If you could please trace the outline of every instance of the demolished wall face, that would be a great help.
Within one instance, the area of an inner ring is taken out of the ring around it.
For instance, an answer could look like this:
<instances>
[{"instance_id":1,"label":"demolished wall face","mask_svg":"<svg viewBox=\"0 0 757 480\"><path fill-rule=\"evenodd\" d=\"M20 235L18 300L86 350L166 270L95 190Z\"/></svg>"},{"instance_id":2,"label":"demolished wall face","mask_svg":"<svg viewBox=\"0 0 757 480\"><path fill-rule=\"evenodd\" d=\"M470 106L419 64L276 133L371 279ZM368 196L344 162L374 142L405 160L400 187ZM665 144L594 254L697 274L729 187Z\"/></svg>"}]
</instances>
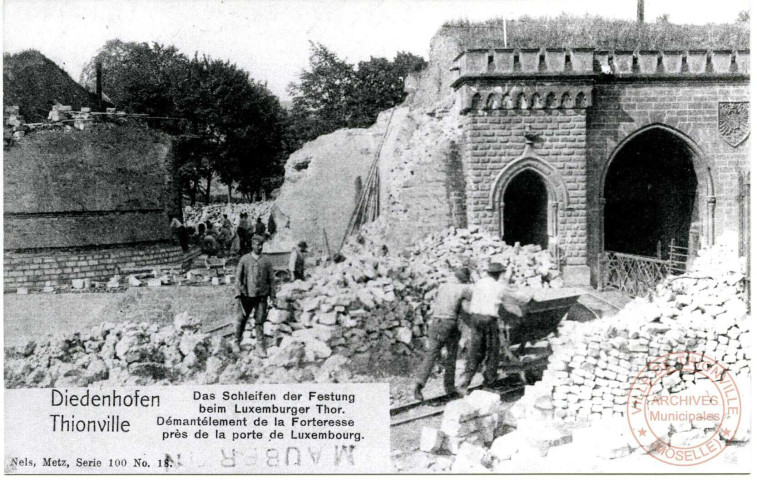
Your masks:
<instances>
[{"instance_id":1,"label":"demolished wall face","mask_svg":"<svg viewBox=\"0 0 757 480\"><path fill-rule=\"evenodd\" d=\"M367 129L340 130L308 143L288 160L285 182L276 204L290 220L294 239L303 238L321 252L326 251L322 229L326 229L332 249L336 249L343 236L356 203L355 182L359 175L364 185L371 162L385 133L387 137L383 145L379 164L380 192L380 211L392 233L386 242L395 247L406 246L426 235L450 226L465 227L467 222L461 141L460 118L453 107L454 97L451 85L457 74L449 71L453 61L464 49L490 45L505 46L502 20L479 24L446 25L431 39L428 69L410 76L406 82L407 99L400 107L382 113L376 124ZM307 169L297 170L296 166L308 163Z\"/></svg>"},{"instance_id":2,"label":"demolished wall face","mask_svg":"<svg viewBox=\"0 0 757 480\"><path fill-rule=\"evenodd\" d=\"M442 26L432 38L430 44L428 68L421 72L416 91L412 104L416 106L433 107L437 101L444 100L452 94L452 82L458 77L458 72L451 70L455 58L466 49L477 48L500 48L505 47L504 29L503 21L499 19L483 23L475 23L461 22L457 24L449 24Z\"/></svg>"},{"instance_id":3,"label":"demolished wall face","mask_svg":"<svg viewBox=\"0 0 757 480\"><path fill-rule=\"evenodd\" d=\"M449 226L461 228L467 225L464 176L462 163L460 117L448 113L451 106L442 106L432 109L412 109L404 106L395 112L396 129L400 131L396 138L387 137L393 141L382 150L380 175L382 183L381 196L381 214L389 231L393 233L387 237L388 245L398 247L405 246L424 236Z\"/></svg>"},{"instance_id":4,"label":"demolished wall face","mask_svg":"<svg viewBox=\"0 0 757 480\"><path fill-rule=\"evenodd\" d=\"M385 111L371 128L363 129L342 129L305 144L303 148L291 155L286 164L285 181L276 202L277 209L284 215L276 216L277 225L291 228L293 241L306 240L312 251L326 253L325 230L332 253L339 247L358 199L356 188L357 178L364 185L380 141L384 133L388 117Z\"/></svg>"}]
</instances>

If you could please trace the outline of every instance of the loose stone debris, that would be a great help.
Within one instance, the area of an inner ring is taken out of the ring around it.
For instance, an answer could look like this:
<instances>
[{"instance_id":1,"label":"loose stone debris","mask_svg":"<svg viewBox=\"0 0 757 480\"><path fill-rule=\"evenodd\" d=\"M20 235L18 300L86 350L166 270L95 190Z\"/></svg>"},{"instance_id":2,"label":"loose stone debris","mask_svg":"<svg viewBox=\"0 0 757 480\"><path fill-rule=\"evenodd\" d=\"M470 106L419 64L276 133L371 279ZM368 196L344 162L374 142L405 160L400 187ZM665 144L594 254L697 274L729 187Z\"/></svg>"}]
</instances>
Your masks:
<instances>
[{"instance_id":1,"label":"loose stone debris","mask_svg":"<svg viewBox=\"0 0 757 480\"><path fill-rule=\"evenodd\" d=\"M176 316L173 326L146 323L104 323L91 330L64 337L52 337L20 349L6 348L6 386L10 388L40 386L126 384L306 382L345 382L353 378L347 367L356 355L378 352L385 355L411 357L424 348L428 310L438 285L451 276L453 268L464 263L473 269L484 268L489 261L498 261L511 268L517 285L538 285L547 288L561 284L559 272L548 253L535 246L513 247L477 229L450 229L423 239L419 244L403 252L383 252L375 236L377 225L365 227L362 235L344 247L344 261L335 262L324 256L308 270L308 280L282 284L264 327L272 348L266 360L244 353L234 355L226 338L200 333L201 320L185 314ZM115 285L154 286L192 281L176 272L146 269L111 281ZM234 277L224 274L224 284L233 283Z\"/></svg>"},{"instance_id":2,"label":"loose stone debris","mask_svg":"<svg viewBox=\"0 0 757 480\"><path fill-rule=\"evenodd\" d=\"M549 364L540 381L526 388L523 397L512 405L500 403L498 395L480 391L448 404L439 429L424 428L419 445L433 471L450 472L496 472L531 471L535 464L545 465L544 460L565 461L567 466L578 456L588 461L587 454L597 462L645 454L645 450L632 436L625 416L626 404L632 382L649 361L671 352L691 352L704 354L725 366L741 389L741 404L749 405L751 345L743 260L732 251L720 245L701 251L688 272L670 277L658 286L650 299L635 299L614 317L583 323L563 321L557 334L548 337L552 352ZM715 431L713 421L671 422L667 440L676 445L699 444ZM695 374L685 374L667 377L657 388L660 392L685 394L696 391ZM748 409L744 409L742 423L730 443L736 445L749 441L751 434Z\"/></svg>"}]
</instances>

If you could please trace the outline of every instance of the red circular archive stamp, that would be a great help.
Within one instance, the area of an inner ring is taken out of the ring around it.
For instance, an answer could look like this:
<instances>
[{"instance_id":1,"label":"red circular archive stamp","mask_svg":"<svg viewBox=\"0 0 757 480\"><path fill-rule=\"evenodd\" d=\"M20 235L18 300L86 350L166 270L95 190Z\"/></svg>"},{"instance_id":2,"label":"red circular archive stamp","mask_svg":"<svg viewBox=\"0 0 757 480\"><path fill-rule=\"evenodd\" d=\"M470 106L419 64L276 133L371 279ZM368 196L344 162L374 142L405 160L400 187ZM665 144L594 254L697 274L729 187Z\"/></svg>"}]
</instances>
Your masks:
<instances>
[{"instance_id":1,"label":"red circular archive stamp","mask_svg":"<svg viewBox=\"0 0 757 480\"><path fill-rule=\"evenodd\" d=\"M721 453L734 437L741 421L742 405L738 388L729 371L715 360L695 352L677 352L655 358L642 369L632 382L626 408L627 419L634 438L648 454L661 461L672 465L687 466L697 465L711 460Z\"/></svg>"}]
</instances>

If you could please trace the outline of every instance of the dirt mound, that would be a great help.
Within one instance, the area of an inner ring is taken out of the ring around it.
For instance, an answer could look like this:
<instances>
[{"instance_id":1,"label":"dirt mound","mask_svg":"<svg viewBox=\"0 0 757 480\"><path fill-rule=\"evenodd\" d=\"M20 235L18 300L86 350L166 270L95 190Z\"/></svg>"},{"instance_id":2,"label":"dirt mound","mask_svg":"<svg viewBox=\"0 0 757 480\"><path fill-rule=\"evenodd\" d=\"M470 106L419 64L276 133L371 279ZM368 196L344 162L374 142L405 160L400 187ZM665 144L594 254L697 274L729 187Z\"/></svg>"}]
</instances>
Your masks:
<instances>
[{"instance_id":1,"label":"dirt mound","mask_svg":"<svg viewBox=\"0 0 757 480\"><path fill-rule=\"evenodd\" d=\"M18 105L21 114L27 122L37 122L47 119L48 113L55 104L69 105L75 110L85 107L95 108L99 105L96 96L77 83L62 69L52 61L36 50L28 50L12 55L4 54L3 78L4 106Z\"/></svg>"}]
</instances>

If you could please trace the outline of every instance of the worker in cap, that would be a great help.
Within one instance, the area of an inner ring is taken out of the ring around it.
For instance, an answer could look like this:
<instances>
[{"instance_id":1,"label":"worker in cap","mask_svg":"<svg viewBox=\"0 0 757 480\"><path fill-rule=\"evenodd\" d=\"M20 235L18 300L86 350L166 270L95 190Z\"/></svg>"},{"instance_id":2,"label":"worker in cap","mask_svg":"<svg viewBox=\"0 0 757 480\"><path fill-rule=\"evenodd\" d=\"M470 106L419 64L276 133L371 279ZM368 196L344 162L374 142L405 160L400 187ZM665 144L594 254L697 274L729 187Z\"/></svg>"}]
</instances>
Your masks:
<instances>
[{"instance_id":1,"label":"worker in cap","mask_svg":"<svg viewBox=\"0 0 757 480\"><path fill-rule=\"evenodd\" d=\"M423 398L422 391L443 348L446 348L447 355L442 364L444 368L444 386L446 393L455 393L455 368L461 332L459 324L463 301L471 298L470 271L467 267L462 267L455 270L453 279L438 288L432 309L432 315L428 333L429 343L428 349L417 371L414 392L414 397L421 402Z\"/></svg>"},{"instance_id":2,"label":"worker in cap","mask_svg":"<svg viewBox=\"0 0 757 480\"><path fill-rule=\"evenodd\" d=\"M259 236L252 236L251 241L251 251L241 257L236 270L236 277L237 295L236 342L234 346L235 351L239 351L241 347L241 341L249 316L254 312L256 343L256 353L263 358L267 355L264 328L264 323L267 317L268 300L269 296L272 303L275 299L275 281L273 267L269 259L261 255L264 239Z\"/></svg>"},{"instance_id":3,"label":"worker in cap","mask_svg":"<svg viewBox=\"0 0 757 480\"><path fill-rule=\"evenodd\" d=\"M473 377L477 372L482 361L486 358L484 377L484 384L490 384L497 380L501 348L499 332L500 314L500 307L508 295L515 297L522 302L530 301L530 295L516 291L505 282L500 281L500 277L505 270L503 264L493 262L488 265L485 275L473 285L469 310L470 316L471 339L464 373L457 391L461 396L465 395Z\"/></svg>"},{"instance_id":4,"label":"worker in cap","mask_svg":"<svg viewBox=\"0 0 757 480\"><path fill-rule=\"evenodd\" d=\"M305 241L300 241L295 248L292 249L289 261L289 266L290 278L292 281L305 279L304 272L305 274L305 259L304 254L307 252L308 246Z\"/></svg>"}]
</instances>

